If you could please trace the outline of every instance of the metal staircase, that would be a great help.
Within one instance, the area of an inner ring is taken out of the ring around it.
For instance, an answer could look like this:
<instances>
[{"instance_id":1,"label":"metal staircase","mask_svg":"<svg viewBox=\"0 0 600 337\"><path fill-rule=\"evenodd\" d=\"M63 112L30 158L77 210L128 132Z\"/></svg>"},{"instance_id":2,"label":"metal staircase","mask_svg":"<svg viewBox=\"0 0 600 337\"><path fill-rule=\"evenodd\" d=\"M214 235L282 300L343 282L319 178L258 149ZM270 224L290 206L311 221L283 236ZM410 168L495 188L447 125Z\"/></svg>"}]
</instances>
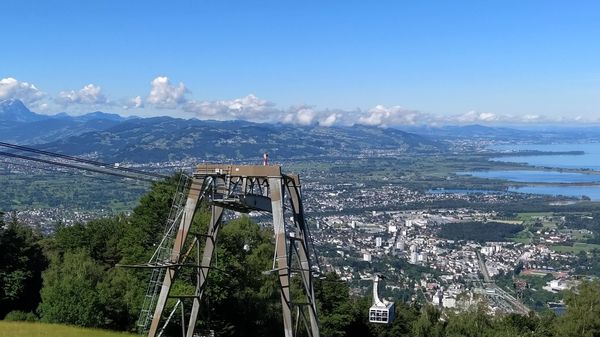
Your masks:
<instances>
[{"instance_id":1,"label":"metal staircase","mask_svg":"<svg viewBox=\"0 0 600 337\"><path fill-rule=\"evenodd\" d=\"M163 237L160 242L154 253L148 262L148 267L153 267L149 283L145 294L142 308L137 323L140 335L144 335L148 332L153 316L158 296L160 292L166 269L163 266L170 263L171 251L184 210L187 196L190 186L191 177L181 173L176 191L165 227Z\"/></svg>"}]
</instances>

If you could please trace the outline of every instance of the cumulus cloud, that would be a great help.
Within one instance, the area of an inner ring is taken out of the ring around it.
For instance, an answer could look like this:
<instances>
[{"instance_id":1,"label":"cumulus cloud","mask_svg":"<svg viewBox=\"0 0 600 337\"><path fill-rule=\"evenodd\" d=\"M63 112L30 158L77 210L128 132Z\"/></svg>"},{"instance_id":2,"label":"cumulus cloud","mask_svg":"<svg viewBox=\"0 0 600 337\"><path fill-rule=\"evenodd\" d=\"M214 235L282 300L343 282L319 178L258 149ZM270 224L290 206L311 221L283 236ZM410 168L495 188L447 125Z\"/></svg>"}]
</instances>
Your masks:
<instances>
[{"instance_id":1,"label":"cumulus cloud","mask_svg":"<svg viewBox=\"0 0 600 337\"><path fill-rule=\"evenodd\" d=\"M473 123L488 122L493 122L497 121L502 118L492 113L472 111L470 111L463 114L450 117L448 121L461 124Z\"/></svg>"},{"instance_id":2,"label":"cumulus cloud","mask_svg":"<svg viewBox=\"0 0 600 337\"><path fill-rule=\"evenodd\" d=\"M351 117L349 125L353 120L358 124L383 127L409 125L427 125L431 126L444 125L488 124L516 124L570 122L577 122L577 119L551 118L544 116L533 114L516 115L501 114L497 114L489 112L469 111L463 114L449 115L436 115L418 111L405 109L398 106L388 107L382 105L378 105L366 112L360 112Z\"/></svg>"},{"instance_id":3,"label":"cumulus cloud","mask_svg":"<svg viewBox=\"0 0 600 337\"><path fill-rule=\"evenodd\" d=\"M255 122L277 122L305 126L312 125L331 126L338 122L341 114L337 112L315 110L313 107L304 105L300 106L293 106L285 110L276 107L274 103L260 98L252 94L243 97L229 100L209 101L189 101L183 105L183 110L193 114L200 119L229 120L245 120Z\"/></svg>"},{"instance_id":4,"label":"cumulus cloud","mask_svg":"<svg viewBox=\"0 0 600 337\"><path fill-rule=\"evenodd\" d=\"M329 127L333 126L336 122L338 118L338 114L336 113L332 113L322 118L324 119L319 120L319 124L320 126Z\"/></svg>"},{"instance_id":5,"label":"cumulus cloud","mask_svg":"<svg viewBox=\"0 0 600 337\"><path fill-rule=\"evenodd\" d=\"M300 106L296 107L292 107L287 111L281 111L278 119L281 123L288 124L292 124L305 126L313 124L315 120L317 113L311 107L307 106Z\"/></svg>"},{"instance_id":6,"label":"cumulus cloud","mask_svg":"<svg viewBox=\"0 0 600 337\"><path fill-rule=\"evenodd\" d=\"M60 92L55 100L58 103L63 105L78 104L94 105L101 104L107 104L108 102L107 98L102 92L102 88L93 84L88 84L81 89L77 91L73 90Z\"/></svg>"},{"instance_id":7,"label":"cumulus cloud","mask_svg":"<svg viewBox=\"0 0 600 337\"><path fill-rule=\"evenodd\" d=\"M168 77L164 76L160 76L151 81L151 91L147 99L148 103L153 105L158 108L175 108L187 102L186 94L189 92L185 85L181 82L176 86L172 85Z\"/></svg>"},{"instance_id":8,"label":"cumulus cloud","mask_svg":"<svg viewBox=\"0 0 600 337\"><path fill-rule=\"evenodd\" d=\"M189 91L183 83L173 84L167 76L159 76L150 81L151 87L149 96L137 96L127 99L111 100L104 95L100 86L89 84L78 90L63 91L54 97L48 97L33 84L16 80L11 77L0 79L0 100L9 99L19 99L41 112L50 113L54 112L61 106L80 105L74 109L89 109L84 105L98 105L126 110L148 108L151 114L157 113L157 109L173 109L175 114L191 114L200 119L229 120L245 120L255 122L274 122L304 126L317 125L324 127L359 124L380 127L388 127L408 125L425 125L434 126L445 125L492 124L577 123L600 123L600 117L565 116L561 117L551 117L538 114L526 113L512 115L492 112L474 110L454 115L429 113L397 106L377 105L367 110L340 110L318 109L314 106L304 105L282 108L276 107L274 103L251 94L238 98L226 100L204 101L192 99Z\"/></svg>"},{"instance_id":9,"label":"cumulus cloud","mask_svg":"<svg viewBox=\"0 0 600 337\"><path fill-rule=\"evenodd\" d=\"M402 107L398 106L387 107L382 105L378 105L367 111L369 112L365 115L358 117L357 123L360 124L372 126L381 126L383 127L397 125L409 125L424 124L430 121L433 117L428 114L413 110L406 109Z\"/></svg>"},{"instance_id":10,"label":"cumulus cloud","mask_svg":"<svg viewBox=\"0 0 600 337\"><path fill-rule=\"evenodd\" d=\"M581 120L579 116L572 118L563 118L565 117L552 118L545 116L534 114L513 115L507 114L497 114L486 112L469 111L469 112L463 114L447 116L448 117L438 118L439 122L443 124L472 124L476 123L481 124L522 124L545 123L576 122L580 122Z\"/></svg>"},{"instance_id":11,"label":"cumulus cloud","mask_svg":"<svg viewBox=\"0 0 600 337\"><path fill-rule=\"evenodd\" d=\"M297 111L296 116L297 123L301 125L308 125L312 124L315 117L315 113L313 109L308 108L304 108Z\"/></svg>"},{"instance_id":12,"label":"cumulus cloud","mask_svg":"<svg viewBox=\"0 0 600 337\"><path fill-rule=\"evenodd\" d=\"M122 105L122 108L126 110L131 109L135 109L142 108L144 107L144 103L142 98L140 97L142 96L137 96L133 98L124 101Z\"/></svg>"},{"instance_id":13,"label":"cumulus cloud","mask_svg":"<svg viewBox=\"0 0 600 337\"><path fill-rule=\"evenodd\" d=\"M11 99L18 99L22 101L27 104L35 102L39 100L46 95L38 89L35 85L25 82L19 81L11 77L0 79L0 100Z\"/></svg>"},{"instance_id":14,"label":"cumulus cloud","mask_svg":"<svg viewBox=\"0 0 600 337\"><path fill-rule=\"evenodd\" d=\"M275 108L273 103L250 94L244 97L230 100L208 101L190 101L183 105L184 111L192 113L197 117L201 119L203 118L219 120L236 120L240 119L257 122L274 122L280 111Z\"/></svg>"}]
</instances>

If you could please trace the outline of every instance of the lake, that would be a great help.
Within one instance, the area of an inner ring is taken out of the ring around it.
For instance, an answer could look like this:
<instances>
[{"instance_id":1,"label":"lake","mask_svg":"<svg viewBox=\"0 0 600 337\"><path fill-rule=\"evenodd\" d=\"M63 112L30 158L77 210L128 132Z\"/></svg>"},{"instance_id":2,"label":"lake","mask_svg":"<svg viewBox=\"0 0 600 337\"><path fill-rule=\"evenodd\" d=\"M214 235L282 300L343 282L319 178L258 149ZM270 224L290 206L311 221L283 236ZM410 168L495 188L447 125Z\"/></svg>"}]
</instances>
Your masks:
<instances>
[{"instance_id":1,"label":"lake","mask_svg":"<svg viewBox=\"0 0 600 337\"><path fill-rule=\"evenodd\" d=\"M501 191L497 191L478 189L471 189L473 190L465 189L445 189L441 188L443 189L430 189L426 191L426 193L433 194L483 194L504 193Z\"/></svg>"},{"instance_id":2,"label":"lake","mask_svg":"<svg viewBox=\"0 0 600 337\"><path fill-rule=\"evenodd\" d=\"M584 143L580 144L553 144L535 145L529 144L507 145L496 145L489 148L500 151L520 151L533 150L553 152L576 151L584 151L583 155L552 155L496 157L491 160L524 163L529 165L559 168L600 170L600 143ZM484 178L502 179L512 181L526 183L581 183L600 184L600 175L591 175L576 173L517 170L511 171L497 171L463 172L462 173ZM595 201L600 201L600 185L580 186L565 186L556 185L552 186L536 186L514 187L510 191L526 193L580 197L584 195Z\"/></svg>"},{"instance_id":3,"label":"lake","mask_svg":"<svg viewBox=\"0 0 600 337\"><path fill-rule=\"evenodd\" d=\"M509 188L509 191L514 192L527 193L534 194L557 195L561 195L575 197L580 197L585 196L589 197L592 201L600 201L600 186L526 186L522 187L513 187Z\"/></svg>"},{"instance_id":4,"label":"lake","mask_svg":"<svg viewBox=\"0 0 600 337\"><path fill-rule=\"evenodd\" d=\"M576 169L576 168L596 170L600 171L600 143L585 143L581 144L556 144L534 145L521 144L517 145L495 145L488 148L501 151L518 151L533 150L554 152L575 151L584 151L584 155L550 155L528 156L515 156L499 157L491 159L496 161L526 163L530 165L551 167Z\"/></svg>"},{"instance_id":5,"label":"lake","mask_svg":"<svg viewBox=\"0 0 600 337\"><path fill-rule=\"evenodd\" d=\"M568 172L540 171L518 170L492 170L490 171L482 171L456 172L460 175L469 175L480 178L495 179L499 179L525 183L600 183L600 174L566 173Z\"/></svg>"}]
</instances>

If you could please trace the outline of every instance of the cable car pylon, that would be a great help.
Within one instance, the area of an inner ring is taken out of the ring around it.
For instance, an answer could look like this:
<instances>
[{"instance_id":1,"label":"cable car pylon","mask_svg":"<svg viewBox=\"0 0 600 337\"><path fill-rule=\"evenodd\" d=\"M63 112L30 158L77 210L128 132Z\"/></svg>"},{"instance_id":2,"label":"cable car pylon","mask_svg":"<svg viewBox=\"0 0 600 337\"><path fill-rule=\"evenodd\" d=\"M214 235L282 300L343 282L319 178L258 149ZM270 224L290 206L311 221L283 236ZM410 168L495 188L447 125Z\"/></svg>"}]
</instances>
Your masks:
<instances>
[{"instance_id":1,"label":"cable car pylon","mask_svg":"<svg viewBox=\"0 0 600 337\"><path fill-rule=\"evenodd\" d=\"M166 325L163 315L169 298L192 298L192 306L184 311L189 314L187 325L183 327L182 336L194 337L198 314L215 252L215 247L224 212L228 210L240 213L258 211L272 214L272 222L275 238L274 272L278 274L285 337L294 337L298 334L313 337L320 337L319 324L315 300L312 264L309 251L310 235L304 216L299 176L283 174L279 165L239 165L204 164L197 167L185 189L188 197L184 204L174 203L171 220L156 253L148 264L137 266L154 269L147 294L148 302L140 316L141 333L150 337L157 337ZM197 275L194 294L183 296L171 296L170 291L182 267L194 267ZM193 234L193 238L189 241L191 223L201 201L206 201L210 208L211 217L206 234ZM292 287L301 287L293 291L303 295L292 299ZM194 252L197 256L195 263L187 261ZM291 282L290 278L299 276L300 282ZM201 254L200 241L205 241ZM305 329L297 331L297 326Z\"/></svg>"}]
</instances>

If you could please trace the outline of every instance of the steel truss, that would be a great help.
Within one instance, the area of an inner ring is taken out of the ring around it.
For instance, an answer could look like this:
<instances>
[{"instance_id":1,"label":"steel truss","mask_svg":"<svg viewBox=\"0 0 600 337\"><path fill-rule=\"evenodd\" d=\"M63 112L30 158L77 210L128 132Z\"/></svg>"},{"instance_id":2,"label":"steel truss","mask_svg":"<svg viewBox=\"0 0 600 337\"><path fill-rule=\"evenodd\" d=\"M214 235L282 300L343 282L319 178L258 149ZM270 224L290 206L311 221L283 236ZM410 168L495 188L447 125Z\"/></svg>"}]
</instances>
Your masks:
<instances>
[{"instance_id":1,"label":"steel truss","mask_svg":"<svg viewBox=\"0 0 600 337\"><path fill-rule=\"evenodd\" d=\"M190 182L179 190L188 193L184 208L174 202L172 214L172 224L167 224L167 229L156 254L145 266L154 269L146 298L148 303L142 311L139 323L143 335L146 331L148 337L160 336L179 305L184 319L184 307L182 298L191 298L192 302L187 323L187 329L182 322L182 336L194 337L201 302L211 268L219 231L225 210L246 213L257 211L271 213L275 239L275 252L273 270L278 276L279 281L285 337L293 337L299 334L299 327L310 337L319 337L319 325L315 301L310 250L310 234L304 217L299 176L282 174L280 166L225 165L212 164L198 166ZM171 287L182 267L193 267L196 271L195 294L184 296L170 296ZM206 234L189 233L198 205L205 200L210 207L211 217ZM167 320L162 319L170 297L179 298ZM291 287L298 287L303 298L291 298ZM196 262L188 262L191 255L196 255ZM298 277L298 282L291 282L291 277ZM162 284L158 287L160 280L156 277L163 277ZM201 239L206 242L201 249Z\"/></svg>"}]
</instances>

